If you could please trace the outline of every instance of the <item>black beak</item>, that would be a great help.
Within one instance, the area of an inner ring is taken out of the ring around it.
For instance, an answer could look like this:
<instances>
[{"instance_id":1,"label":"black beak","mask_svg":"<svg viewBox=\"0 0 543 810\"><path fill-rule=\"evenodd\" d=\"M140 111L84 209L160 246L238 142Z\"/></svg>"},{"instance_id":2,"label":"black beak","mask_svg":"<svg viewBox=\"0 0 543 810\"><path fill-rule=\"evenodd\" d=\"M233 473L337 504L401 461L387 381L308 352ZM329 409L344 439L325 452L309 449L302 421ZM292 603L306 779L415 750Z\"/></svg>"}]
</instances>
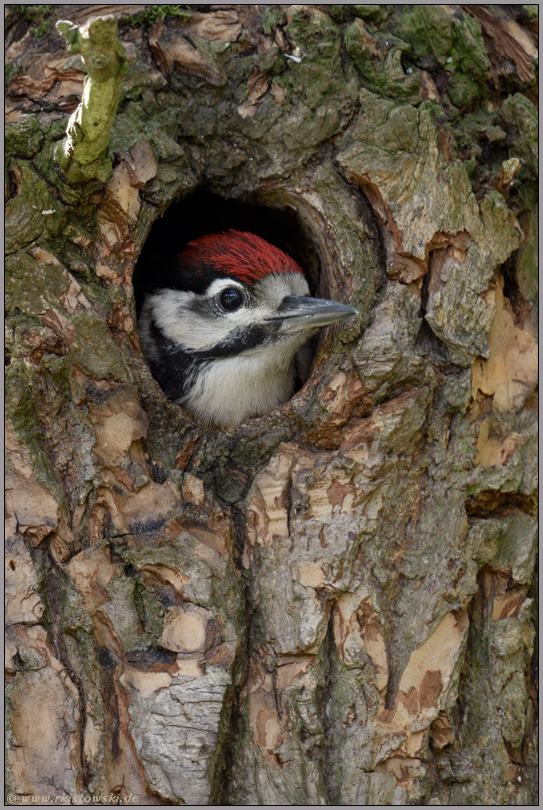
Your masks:
<instances>
[{"instance_id":1,"label":"black beak","mask_svg":"<svg viewBox=\"0 0 543 810\"><path fill-rule=\"evenodd\" d=\"M276 315L267 320L280 323L277 333L286 333L319 327L352 317L359 313L356 309L330 300L301 296L288 296L283 301Z\"/></svg>"}]
</instances>

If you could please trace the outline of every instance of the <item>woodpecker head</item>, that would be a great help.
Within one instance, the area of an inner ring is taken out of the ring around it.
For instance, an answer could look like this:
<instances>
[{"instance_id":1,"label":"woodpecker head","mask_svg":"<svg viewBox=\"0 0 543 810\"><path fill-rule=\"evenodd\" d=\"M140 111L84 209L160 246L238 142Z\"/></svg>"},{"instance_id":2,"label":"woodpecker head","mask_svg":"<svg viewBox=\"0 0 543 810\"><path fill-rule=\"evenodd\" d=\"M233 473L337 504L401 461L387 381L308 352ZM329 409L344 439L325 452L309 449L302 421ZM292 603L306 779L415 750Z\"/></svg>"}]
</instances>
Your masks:
<instances>
[{"instance_id":1,"label":"woodpecker head","mask_svg":"<svg viewBox=\"0 0 543 810\"><path fill-rule=\"evenodd\" d=\"M290 398L295 390L297 381L304 382L309 372L308 340L317 328L358 314L355 309L335 302L310 297L308 284L300 266L285 253L256 235L231 230L225 233L204 236L188 244L180 256L176 275L167 286L147 293L139 319L139 331L142 350L156 380L169 398L189 411L205 425L235 427L250 418L263 415Z\"/></svg>"}]
</instances>

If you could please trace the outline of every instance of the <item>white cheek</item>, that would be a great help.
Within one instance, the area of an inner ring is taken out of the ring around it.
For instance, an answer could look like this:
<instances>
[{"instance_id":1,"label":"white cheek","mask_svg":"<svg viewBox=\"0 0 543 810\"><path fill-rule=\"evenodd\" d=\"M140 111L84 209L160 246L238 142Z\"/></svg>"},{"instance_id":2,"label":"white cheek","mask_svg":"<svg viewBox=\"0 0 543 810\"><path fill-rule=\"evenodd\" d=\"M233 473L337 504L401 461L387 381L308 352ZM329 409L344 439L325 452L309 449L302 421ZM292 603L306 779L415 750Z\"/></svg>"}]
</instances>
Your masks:
<instances>
[{"instance_id":1,"label":"white cheek","mask_svg":"<svg viewBox=\"0 0 543 810\"><path fill-rule=\"evenodd\" d=\"M276 406L285 402L292 396L294 389L293 348L289 346L279 346L267 349L258 349L241 357L224 358L213 362L203 370L200 377L184 403L205 423L225 427L235 427L248 419L268 413Z\"/></svg>"},{"instance_id":2,"label":"white cheek","mask_svg":"<svg viewBox=\"0 0 543 810\"><path fill-rule=\"evenodd\" d=\"M169 289L160 291L148 297L144 305L139 322L141 345L148 357L152 349L150 330L151 319L165 337L172 341L195 351L206 351L225 341L233 330L240 328L262 323L276 312L284 298L290 295L307 295L309 291L304 275L297 273L283 275L274 274L263 279L255 285L250 305L242 307L237 311L218 314L214 312L204 313L191 311L190 306L198 296L192 292ZM243 286L228 279L215 279L206 292L206 298L210 299L220 295L221 291L230 288L240 289L245 293Z\"/></svg>"},{"instance_id":3,"label":"white cheek","mask_svg":"<svg viewBox=\"0 0 543 810\"><path fill-rule=\"evenodd\" d=\"M175 319L170 319L165 330L169 337L180 342L187 348L198 351L206 351L226 341L231 332L240 327L246 327L263 322L269 315L269 309L256 307L250 309L244 308L232 313L218 317L212 314L195 313L190 311L177 315Z\"/></svg>"},{"instance_id":4,"label":"white cheek","mask_svg":"<svg viewBox=\"0 0 543 810\"><path fill-rule=\"evenodd\" d=\"M204 315L192 311L188 308L197 295L190 292L167 290L151 296L146 303L140 320L145 330L146 317L148 322L151 316L157 327L165 337L190 349L198 351L204 351L223 341L232 329L232 324L227 321L212 315Z\"/></svg>"}]
</instances>

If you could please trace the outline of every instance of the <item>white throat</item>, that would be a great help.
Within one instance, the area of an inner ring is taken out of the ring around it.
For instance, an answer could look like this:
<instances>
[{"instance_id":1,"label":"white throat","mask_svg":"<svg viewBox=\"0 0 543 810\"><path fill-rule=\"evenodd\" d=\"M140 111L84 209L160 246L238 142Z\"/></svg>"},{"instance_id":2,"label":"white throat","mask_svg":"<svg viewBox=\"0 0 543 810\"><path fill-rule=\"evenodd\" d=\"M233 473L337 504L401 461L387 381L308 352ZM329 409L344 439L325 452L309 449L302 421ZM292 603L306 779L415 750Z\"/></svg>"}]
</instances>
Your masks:
<instances>
[{"instance_id":1,"label":"white throat","mask_svg":"<svg viewBox=\"0 0 543 810\"><path fill-rule=\"evenodd\" d=\"M294 392L297 372L296 355L309 336L305 333L293 336L289 340L274 346L261 347L239 356L223 358L214 360L201 370L197 381L184 401L179 403L198 415L203 423L226 427L235 427L247 420L267 413L290 398Z\"/></svg>"}]
</instances>

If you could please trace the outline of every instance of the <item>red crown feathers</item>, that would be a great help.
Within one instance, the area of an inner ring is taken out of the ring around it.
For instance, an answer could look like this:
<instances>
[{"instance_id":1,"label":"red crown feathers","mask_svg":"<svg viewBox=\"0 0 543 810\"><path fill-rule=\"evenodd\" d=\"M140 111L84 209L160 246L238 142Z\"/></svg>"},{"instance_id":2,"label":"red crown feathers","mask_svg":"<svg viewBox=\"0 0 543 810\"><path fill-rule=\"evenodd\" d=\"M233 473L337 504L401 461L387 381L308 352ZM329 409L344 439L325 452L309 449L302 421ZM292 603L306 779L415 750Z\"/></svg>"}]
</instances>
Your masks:
<instances>
[{"instance_id":1,"label":"red crown feathers","mask_svg":"<svg viewBox=\"0 0 543 810\"><path fill-rule=\"evenodd\" d=\"M223 272L233 276L241 281L251 283L263 278L272 272L281 274L291 272L303 273L301 267L289 256L278 248L270 244L260 237L250 233L232 230L222 233L203 236L189 243L181 255L181 261L189 263L196 268L210 265L218 272Z\"/></svg>"}]
</instances>

